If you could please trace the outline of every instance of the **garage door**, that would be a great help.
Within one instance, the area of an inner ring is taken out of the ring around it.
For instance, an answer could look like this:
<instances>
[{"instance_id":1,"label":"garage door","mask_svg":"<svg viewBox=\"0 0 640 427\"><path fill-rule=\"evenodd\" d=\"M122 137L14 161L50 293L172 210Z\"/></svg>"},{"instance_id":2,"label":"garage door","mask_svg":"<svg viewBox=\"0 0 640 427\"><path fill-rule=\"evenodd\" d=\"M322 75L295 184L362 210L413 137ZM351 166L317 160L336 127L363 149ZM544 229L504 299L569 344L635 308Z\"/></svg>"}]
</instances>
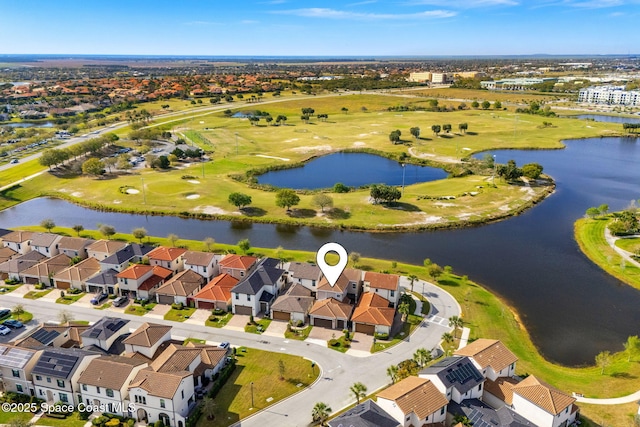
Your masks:
<instances>
[{"instance_id":1,"label":"garage door","mask_svg":"<svg viewBox=\"0 0 640 427\"><path fill-rule=\"evenodd\" d=\"M313 325L315 326L327 328L331 329L332 327L332 321L328 319L314 318L313 321Z\"/></svg>"},{"instance_id":2,"label":"garage door","mask_svg":"<svg viewBox=\"0 0 640 427\"><path fill-rule=\"evenodd\" d=\"M196 300L196 304L197 308L211 310L215 308L215 303L211 302Z\"/></svg>"},{"instance_id":3,"label":"garage door","mask_svg":"<svg viewBox=\"0 0 640 427\"><path fill-rule=\"evenodd\" d=\"M235 314L246 315L252 315L252 308L248 306L236 306L235 309Z\"/></svg>"},{"instance_id":4,"label":"garage door","mask_svg":"<svg viewBox=\"0 0 640 427\"><path fill-rule=\"evenodd\" d=\"M337 329L340 330L344 330L346 327L346 321L344 320L337 320Z\"/></svg>"},{"instance_id":5,"label":"garage door","mask_svg":"<svg viewBox=\"0 0 640 427\"><path fill-rule=\"evenodd\" d=\"M25 276L24 282L27 284L37 284L39 283L39 279L38 278L26 277Z\"/></svg>"},{"instance_id":6,"label":"garage door","mask_svg":"<svg viewBox=\"0 0 640 427\"><path fill-rule=\"evenodd\" d=\"M356 332L359 332L364 333L368 335L374 335L375 329L375 325L369 325L358 323L355 324Z\"/></svg>"},{"instance_id":7,"label":"garage door","mask_svg":"<svg viewBox=\"0 0 640 427\"><path fill-rule=\"evenodd\" d=\"M174 302L174 297L170 295L163 295L157 294L158 302L162 304L173 304Z\"/></svg>"},{"instance_id":8,"label":"garage door","mask_svg":"<svg viewBox=\"0 0 640 427\"><path fill-rule=\"evenodd\" d=\"M290 313L279 311L273 311L272 316L274 320L290 321Z\"/></svg>"},{"instance_id":9,"label":"garage door","mask_svg":"<svg viewBox=\"0 0 640 427\"><path fill-rule=\"evenodd\" d=\"M71 286L70 282L58 281L56 281L56 287L59 289L69 289Z\"/></svg>"}]
</instances>

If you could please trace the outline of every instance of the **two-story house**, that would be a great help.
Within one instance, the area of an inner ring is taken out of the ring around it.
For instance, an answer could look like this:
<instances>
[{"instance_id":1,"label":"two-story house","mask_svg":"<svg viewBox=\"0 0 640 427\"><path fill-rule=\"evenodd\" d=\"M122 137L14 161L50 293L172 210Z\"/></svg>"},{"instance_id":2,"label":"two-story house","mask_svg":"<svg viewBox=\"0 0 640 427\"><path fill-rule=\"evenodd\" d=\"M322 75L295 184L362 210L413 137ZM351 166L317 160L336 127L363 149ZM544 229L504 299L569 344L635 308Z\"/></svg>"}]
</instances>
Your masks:
<instances>
[{"instance_id":1,"label":"two-story house","mask_svg":"<svg viewBox=\"0 0 640 427\"><path fill-rule=\"evenodd\" d=\"M118 274L118 271L111 269L106 269L108 270L103 270L99 273L85 280L85 284L88 292L93 293L98 293L105 292L109 294L115 294L116 286L118 282L116 275Z\"/></svg>"},{"instance_id":2,"label":"two-story house","mask_svg":"<svg viewBox=\"0 0 640 427\"><path fill-rule=\"evenodd\" d=\"M96 258L89 257L76 264L73 265L56 273L52 278L55 287L59 289L68 289L72 288L79 289L84 291L86 287L86 281L100 272L100 263Z\"/></svg>"},{"instance_id":3,"label":"two-story house","mask_svg":"<svg viewBox=\"0 0 640 427\"><path fill-rule=\"evenodd\" d=\"M104 259L100 260L101 268L104 272L110 269L120 272L126 269L130 263L140 263L153 248L151 246L132 243L121 249Z\"/></svg>"},{"instance_id":4,"label":"two-story house","mask_svg":"<svg viewBox=\"0 0 640 427\"><path fill-rule=\"evenodd\" d=\"M131 354L138 353L149 359L153 359L155 354L163 343L171 339L171 326L151 323L146 322L124 339L123 343L125 346L125 354Z\"/></svg>"},{"instance_id":5,"label":"two-story house","mask_svg":"<svg viewBox=\"0 0 640 427\"><path fill-rule=\"evenodd\" d=\"M51 348L43 351L32 371L33 380L36 396L50 404L60 402L71 404L77 406L81 399L78 379L92 360L100 356L100 354L76 348Z\"/></svg>"},{"instance_id":6,"label":"two-story house","mask_svg":"<svg viewBox=\"0 0 640 427\"><path fill-rule=\"evenodd\" d=\"M106 240L102 239L94 242L87 246L86 248L88 256L94 258L98 260L103 260L105 259L127 246L127 243L119 241L113 240Z\"/></svg>"},{"instance_id":7,"label":"two-story house","mask_svg":"<svg viewBox=\"0 0 640 427\"><path fill-rule=\"evenodd\" d=\"M574 403L576 399L536 378L535 376L531 375L512 387L512 398L510 406L516 413L533 422L536 426L543 427L566 427L573 424L579 417L579 412L578 408Z\"/></svg>"},{"instance_id":8,"label":"two-story house","mask_svg":"<svg viewBox=\"0 0 640 427\"><path fill-rule=\"evenodd\" d=\"M27 254L13 257L0 265L0 279L4 280L8 279L15 280L23 280L22 276L22 272L36 265L47 257L36 251L32 251Z\"/></svg>"},{"instance_id":9,"label":"two-story house","mask_svg":"<svg viewBox=\"0 0 640 427\"><path fill-rule=\"evenodd\" d=\"M8 247L17 252L23 255L31 251L31 240L35 233L27 231L16 230L4 235L2 238L2 243L4 247Z\"/></svg>"},{"instance_id":10,"label":"two-story house","mask_svg":"<svg viewBox=\"0 0 640 427\"><path fill-rule=\"evenodd\" d=\"M119 337L129 332L126 326L129 322L129 320L106 316L97 321L81 334L83 348L95 346L106 352L110 352L111 348ZM124 347L113 353L114 354L120 354L124 349Z\"/></svg>"},{"instance_id":11,"label":"two-story house","mask_svg":"<svg viewBox=\"0 0 640 427\"><path fill-rule=\"evenodd\" d=\"M289 281L293 284L299 284L310 290L314 296L319 282L322 276L322 272L318 266L314 264L299 262L290 262L286 268L289 277Z\"/></svg>"},{"instance_id":12,"label":"two-story house","mask_svg":"<svg viewBox=\"0 0 640 427\"><path fill-rule=\"evenodd\" d=\"M220 274L208 283L197 293L193 297L196 308L203 309L218 309L228 311L231 306L231 290L238 284L239 280L227 274Z\"/></svg>"},{"instance_id":13,"label":"two-story house","mask_svg":"<svg viewBox=\"0 0 640 427\"><path fill-rule=\"evenodd\" d=\"M340 330L346 329L354 309L353 305L331 298L324 299L315 301L309 313L310 319L310 324L316 327L321 327Z\"/></svg>"},{"instance_id":14,"label":"two-story house","mask_svg":"<svg viewBox=\"0 0 640 427\"><path fill-rule=\"evenodd\" d=\"M147 254L147 258L149 259L149 264L153 266L160 266L172 270L174 274L184 269L184 262L183 257L187 249L161 246L154 249Z\"/></svg>"},{"instance_id":15,"label":"two-story house","mask_svg":"<svg viewBox=\"0 0 640 427\"><path fill-rule=\"evenodd\" d=\"M493 340L480 338L453 353L456 355L469 357L477 369L482 372L483 376L488 380L495 381L500 377L513 377L515 374L515 368L518 358L498 340Z\"/></svg>"},{"instance_id":16,"label":"two-story house","mask_svg":"<svg viewBox=\"0 0 640 427\"><path fill-rule=\"evenodd\" d=\"M155 290L168 278L173 274L172 270L159 266L155 266L139 264L133 264L126 269L116 275L118 281L119 293L122 295L127 295L134 298L150 298L155 294Z\"/></svg>"},{"instance_id":17,"label":"two-story house","mask_svg":"<svg viewBox=\"0 0 640 427\"><path fill-rule=\"evenodd\" d=\"M178 273L166 281L166 282L156 289L155 293L157 302L163 304L183 303L182 304L187 306L187 300L200 290L205 280L202 276L192 270L188 269Z\"/></svg>"},{"instance_id":18,"label":"two-story house","mask_svg":"<svg viewBox=\"0 0 640 427\"><path fill-rule=\"evenodd\" d=\"M400 278L398 275L381 273L366 271L363 279L364 291L374 293L386 299L390 302L390 306L396 308L400 295L399 296L400 284Z\"/></svg>"},{"instance_id":19,"label":"two-story house","mask_svg":"<svg viewBox=\"0 0 640 427\"><path fill-rule=\"evenodd\" d=\"M59 253L64 254L70 258L76 258L85 259L88 255L87 251L87 247L95 241L92 239L77 237L70 237L66 236L62 237L58 243L58 247Z\"/></svg>"},{"instance_id":20,"label":"two-story house","mask_svg":"<svg viewBox=\"0 0 640 427\"><path fill-rule=\"evenodd\" d=\"M184 264L184 268L194 271L200 275L208 282L213 278L219 274L219 265L218 265L220 257L212 253L197 251L186 251L183 256Z\"/></svg>"},{"instance_id":21,"label":"two-story house","mask_svg":"<svg viewBox=\"0 0 640 427\"><path fill-rule=\"evenodd\" d=\"M459 403L467 399L481 399L483 394L483 387L485 379L468 357L458 356L453 356L445 358L426 368L419 372L419 377L429 379L448 400Z\"/></svg>"},{"instance_id":22,"label":"two-story house","mask_svg":"<svg viewBox=\"0 0 640 427\"><path fill-rule=\"evenodd\" d=\"M135 414L129 411L129 406L124 403L128 401L129 391L128 386L140 370L148 366L146 361L135 358L116 356L101 356L90 361L87 367L78 379L82 401L89 406L101 406L105 408L105 412L126 417L131 417Z\"/></svg>"},{"instance_id":23,"label":"two-story house","mask_svg":"<svg viewBox=\"0 0 640 427\"><path fill-rule=\"evenodd\" d=\"M219 263L220 273L227 274L239 280L240 280L247 276L250 270L254 267L258 260L256 257L248 256L244 255L242 256L234 254L230 254L221 259Z\"/></svg>"},{"instance_id":24,"label":"two-story house","mask_svg":"<svg viewBox=\"0 0 640 427\"><path fill-rule=\"evenodd\" d=\"M40 350L18 347L7 344L0 344L0 372L1 376L0 381L2 384L2 391L7 392L14 392L32 396L36 395L32 380L32 371L43 350Z\"/></svg>"},{"instance_id":25,"label":"two-story house","mask_svg":"<svg viewBox=\"0 0 640 427\"><path fill-rule=\"evenodd\" d=\"M312 295L312 291L300 284L295 283L282 295L277 297L271 308L271 319L307 323L308 319L309 313L316 299Z\"/></svg>"},{"instance_id":26,"label":"two-story house","mask_svg":"<svg viewBox=\"0 0 640 427\"><path fill-rule=\"evenodd\" d=\"M159 356L150 363L150 367L157 372L187 371L193 373L194 383L197 386L201 386L205 383L205 378L211 379L213 375L220 371L226 362L227 350L223 348L204 344L197 344L190 342L185 345L170 344Z\"/></svg>"},{"instance_id":27,"label":"two-story house","mask_svg":"<svg viewBox=\"0 0 640 427\"><path fill-rule=\"evenodd\" d=\"M264 258L231 290L232 298L232 310L234 314L252 315L256 316L260 313L269 313L272 304L278 294L285 281L284 275L284 270L275 267L280 262L274 259Z\"/></svg>"},{"instance_id":28,"label":"two-story house","mask_svg":"<svg viewBox=\"0 0 640 427\"><path fill-rule=\"evenodd\" d=\"M447 414L447 407L448 401L438 389L429 379L410 376L377 393L377 404L404 427L428 425L445 422Z\"/></svg>"},{"instance_id":29,"label":"two-story house","mask_svg":"<svg viewBox=\"0 0 640 427\"><path fill-rule=\"evenodd\" d=\"M59 253L58 246L59 241L64 237L56 234L48 233L35 233L31 240L31 246L32 250L36 251L47 257L51 257L56 255Z\"/></svg>"},{"instance_id":30,"label":"two-story house","mask_svg":"<svg viewBox=\"0 0 640 427\"><path fill-rule=\"evenodd\" d=\"M22 271L21 276L25 283L32 284L42 283L48 286L53 286L53 276L59 272L69 267L72 259L63 253L61 253L51 258L45 258L39 263Z\"/></svg>"}]
</instances>

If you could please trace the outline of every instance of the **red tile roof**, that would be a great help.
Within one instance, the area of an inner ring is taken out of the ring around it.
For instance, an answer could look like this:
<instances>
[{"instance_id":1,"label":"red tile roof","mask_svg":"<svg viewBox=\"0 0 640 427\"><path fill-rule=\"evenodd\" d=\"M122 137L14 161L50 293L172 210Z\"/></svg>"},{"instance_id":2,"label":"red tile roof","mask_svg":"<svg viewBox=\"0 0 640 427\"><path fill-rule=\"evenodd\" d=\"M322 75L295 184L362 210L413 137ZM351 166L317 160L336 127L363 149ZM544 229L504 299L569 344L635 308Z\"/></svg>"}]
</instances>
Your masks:
<instances>
[{"instance_id":1,"label":"red tile roof","mask_svg":"<svg viewBox=\"0 0 640 427\"><path fill-rule=\"evenodd\" d=\"M166 261L172 261L178 258L184 254L188 250L181 248L175 248L171 247L171 248L161 246L156 248L147 254L148 258L157 260Z\"/></svg>"},{"instance_id":2,"label":"red tile roof","mask_svg":"<svg viewBox=\"0 0 640 427\"><path fill-rule=\"evenodd\" d=\"M217 276L198 292L193 298L210 301L223 301L228 302L231 298L231 290L239 281L239 280L227 274L222 274Z\"/></svg>"},{"instance_id":3,"label":"red tile roof","mask_svg":"<svg viewBox=\"0 0 640 427\"><path fill-rule=\"evenodd\" d=\"M375 288L391 290L397 290L399 286L399 277L398 275L379 273L366 271L364 277L364 281L370 283L370 287Z\"/></svg>"},{"instance_id":4,"label":"red tile roof","mask_svg":"<svg viewBox=\"0 0 640 427\"><path fill-rule=\"evenodd\" d=\"M353 322L368 324L390 326L392 325L395 313L395 309L388 307L389 301L382 297L374 293L365 293L361 299L353 314L352 319Z\"/></svg>"},{"instance_id":5,"label":"red tile roof","mask_svg":"<svg viewBox=\"0 0 640 427\"><path fill-rule=\"evenodd\" d=\"M257 260L257 257L247 256L240 256L235 254L231 254L224 257L220 262L221 267L234 269L247 270L253 266Z\"/></svg>"}]
</instances>

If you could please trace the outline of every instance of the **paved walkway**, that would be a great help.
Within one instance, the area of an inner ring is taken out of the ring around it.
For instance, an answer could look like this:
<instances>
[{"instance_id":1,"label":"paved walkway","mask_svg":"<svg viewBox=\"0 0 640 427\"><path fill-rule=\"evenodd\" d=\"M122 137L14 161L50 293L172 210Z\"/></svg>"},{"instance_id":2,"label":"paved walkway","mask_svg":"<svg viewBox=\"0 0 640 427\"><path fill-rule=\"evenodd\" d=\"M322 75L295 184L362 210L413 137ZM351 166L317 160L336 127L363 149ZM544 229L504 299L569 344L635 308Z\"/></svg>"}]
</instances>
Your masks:
<instances>
[{"instance_id":1,"label":"paved walkway","mask_svg":"<svg viewBox=\"0 0 640 427\"><path fill-rule=\"evenodd\" d=\"M636 238L640 237L640 236L636 235L622 237L614 236L611 233L608 227L605 227L604 235L607 242L613 250L617 252L625 261L625 262L629 262L637 267L640 267L640 263L633 258L631 253L620 248L616 245L616 241L620 239L629 238Z\"/></svg>"},{"instance_id":2,"label":"paved walkway","mask_svg":"<svg viewBox=\"0 0 640 427\"><path fill-rule=\"evenodd\" d=\"M468 343L470 333L470 329L471 328L463 327L458 349L465 347Z\"/></svg>"},{"instance_id":3,"label":"paved walkway","mask_svg":"<svg viewBox=\"0 0 640 427\"><path fill-rule=\"evenodd\" d=\"M579 403L583 403L599 405L616 405L630 403L638 402L640 399L640 390L632 394L617 398L604 398L600 399L594 398L586 398L573 392L573 397L575 397Z\"/></svg>"}]
</instances>

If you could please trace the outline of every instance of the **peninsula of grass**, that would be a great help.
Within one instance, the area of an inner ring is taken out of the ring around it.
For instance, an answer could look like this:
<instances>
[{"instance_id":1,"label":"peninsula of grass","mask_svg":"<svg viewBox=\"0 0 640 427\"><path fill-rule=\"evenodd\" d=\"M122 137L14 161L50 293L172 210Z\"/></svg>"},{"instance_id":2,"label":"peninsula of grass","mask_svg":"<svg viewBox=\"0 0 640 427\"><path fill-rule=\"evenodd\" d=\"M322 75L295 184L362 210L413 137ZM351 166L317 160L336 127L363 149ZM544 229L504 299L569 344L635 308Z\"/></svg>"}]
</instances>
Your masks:
<instances>
[{"instance_id":1,"label":"peninsula of grass","mask_svg":"<svg viewBox=\"0 0 640 427\"><path fill-rule=\"evenodd\" d=\"M283 114L288 116L287 124L279 126L268 125L263 121L252 127L247 119L229 118L218 112L203 115L197 120L175 123L158 123L163 129L188 132L203 149L214 152L210 160L203 163L178 163L166 171L139 169L132 173L114 174L105 179L82 176L59 176L49 172L1 192L0 209L40 196L58 197L87 207L106 211L276 223L363 230L403 230L466 226L492 221L516 214L532 206L553 190L553 184L525 186L511 185L497 178L493 187L491 176L474 174L407 186L398 204L390 207L370 203L368 188L345 193L330 193L334 207L324 212L313 204L313 192L300 192L300 204L288 211L275 205L275 193L232 178L260 168L272 169L307 160L312 157L345 150L375 150L393 158L442 165L461 171L467 167L459 162L462 157L490 149L557 149L563 147L561 140L622 134L618 124L590 122L588 126L578 120L515 114L509 111L468 110L447 112L410 111L396 112L387 109L400 105L421 108L428 104L422 98L374 95L351 95L347 96L324 96L311 99L291 99L272 104L246 105L239 109L248 112L258 108L274 117ZM252 197L252 204L241 211L227 200L232 192L244 193ZM313 117L308 124L300 120L300 110L307 106L330 116L325 122ZM432 124L452 124L453 132L436 136L431 131ZM395 129L402 130L402 144L391 144L388 135ZM125 185L139 190L144 179L144 193L124 194L118 190ZM418 140L410 136L409 127L421 127L421 136ZM459 123L467 123L468 130L465 134L458 131ZM350 114L343 114L340 108L347 108ZM543 126L547 121L553 122L553 127ZM121 141L135 147L133 142ZM506 164L507 158L497 161ZM186 175L194 179L181 179Z\"/></svg>"},{"instance_id":2,"label":"peninsula of grass","mask_svg":"<svg viewBox=\"0 0 640 427\"><path fill-rule=\"evenodd\" d=\"M183 322L189 318L194 313L196 309L188 307L183 307L185 308L179 309L172 308L165 314L164 319L167 320L175 321L179 322Z\"/></svg>"},{"instance_id":3,"label":"peninsula of grass","mask_svg":"<svg viewBox=\"0 0 640 427\"><path fill-rule=\"evenodd\" d=\"M624 259L607 241L605 237L606 228L612 220L612 216L606 216L601 218L591 219L585 218L577 220L574 226L574 236L582 252L593 262L608 273L623 282L637 289L640 289L640 267ZM625 250L633 252L638 245L639 239L617 239L616 245Z\"/></svg>"},{"instance_id":4,"label":"peninsula of grass","mask_svg":"<svg viewBox=\"0 0 640 427\"><path fill-rule=\"evenodd\" d=\"M197 426L202 427L206 426L221 427L232 425L242 419L280 401L285 398L304 389L314 382L319 374L319 370L312 367L310 361L299 356L270 352L249 348L241 348L237 353L237 367L215 398L216 403L215 419L211 421L204 416L199 419ZM284 378L280 378L280 361L284 366ZM251 407L252 397L253 388L253 408Z\"/></svg>"},{"instance_id":5,"label":"peninsula of grass","mask_svg":"<svg viewBox=\"0 0 640 427\"><path fill-rule=\"evenodd\" d=\"M23 298L30 299L38 299L43 297L52 291L52 289L48 289L50 290L38 291L30 291L23 296Z\"/></svg>"},{"instance_id":6,"label":"peninsula of grass","mask_svg":"<svg viewBox=\"0 0 640 427\"><path fill-rule=\"evenodd\" d=\"M610 363L602 376L600 368L594 365L581 367L572 367L562 366L545 360L533 343L524 325L513 308L505 301L490 292L482 286L458 275L445 273L435 282L428 274L424 266L397 263L394 268L389 268L390 260L363 258L358 261L358 268L371 271L385 271L406 276L415 275L421 280L436 283L454 296L461 306L466 327L471 329L470 339L485 338L501 340L519 359L517 366L517 373L534 375L563 391L582 393L585 397L608 398L625 396L637 392L638 383L628 379L640 378L640 359L634 358L628 362L628 356L623 352L613 354ZM628 421L627 414L619 410L617 406L591 405L580 410L583 415L594 420L611 419L611 425L624 425ZM268 256L303 262L315 259L315 253L303 251L260 248L252 248L254 256ZM181 240L180 244L192 250L207 250L206 242L190 240ZM214 251L222 253L229 250L241 252L236 245L215 243ZM171 245L167 238L149 237L150 244ZM124 241L138 242L132 235L117 233L113 238ZM71 236L76 234L69 228L56 227L55 232ZM86 230L81 233L85 237L99 238L99 233L94 230ZM28 226L20 229L42 232L46 230L39 226ZM353 267L350 261L348 266Z\"/></svg>"}]
</instances>

